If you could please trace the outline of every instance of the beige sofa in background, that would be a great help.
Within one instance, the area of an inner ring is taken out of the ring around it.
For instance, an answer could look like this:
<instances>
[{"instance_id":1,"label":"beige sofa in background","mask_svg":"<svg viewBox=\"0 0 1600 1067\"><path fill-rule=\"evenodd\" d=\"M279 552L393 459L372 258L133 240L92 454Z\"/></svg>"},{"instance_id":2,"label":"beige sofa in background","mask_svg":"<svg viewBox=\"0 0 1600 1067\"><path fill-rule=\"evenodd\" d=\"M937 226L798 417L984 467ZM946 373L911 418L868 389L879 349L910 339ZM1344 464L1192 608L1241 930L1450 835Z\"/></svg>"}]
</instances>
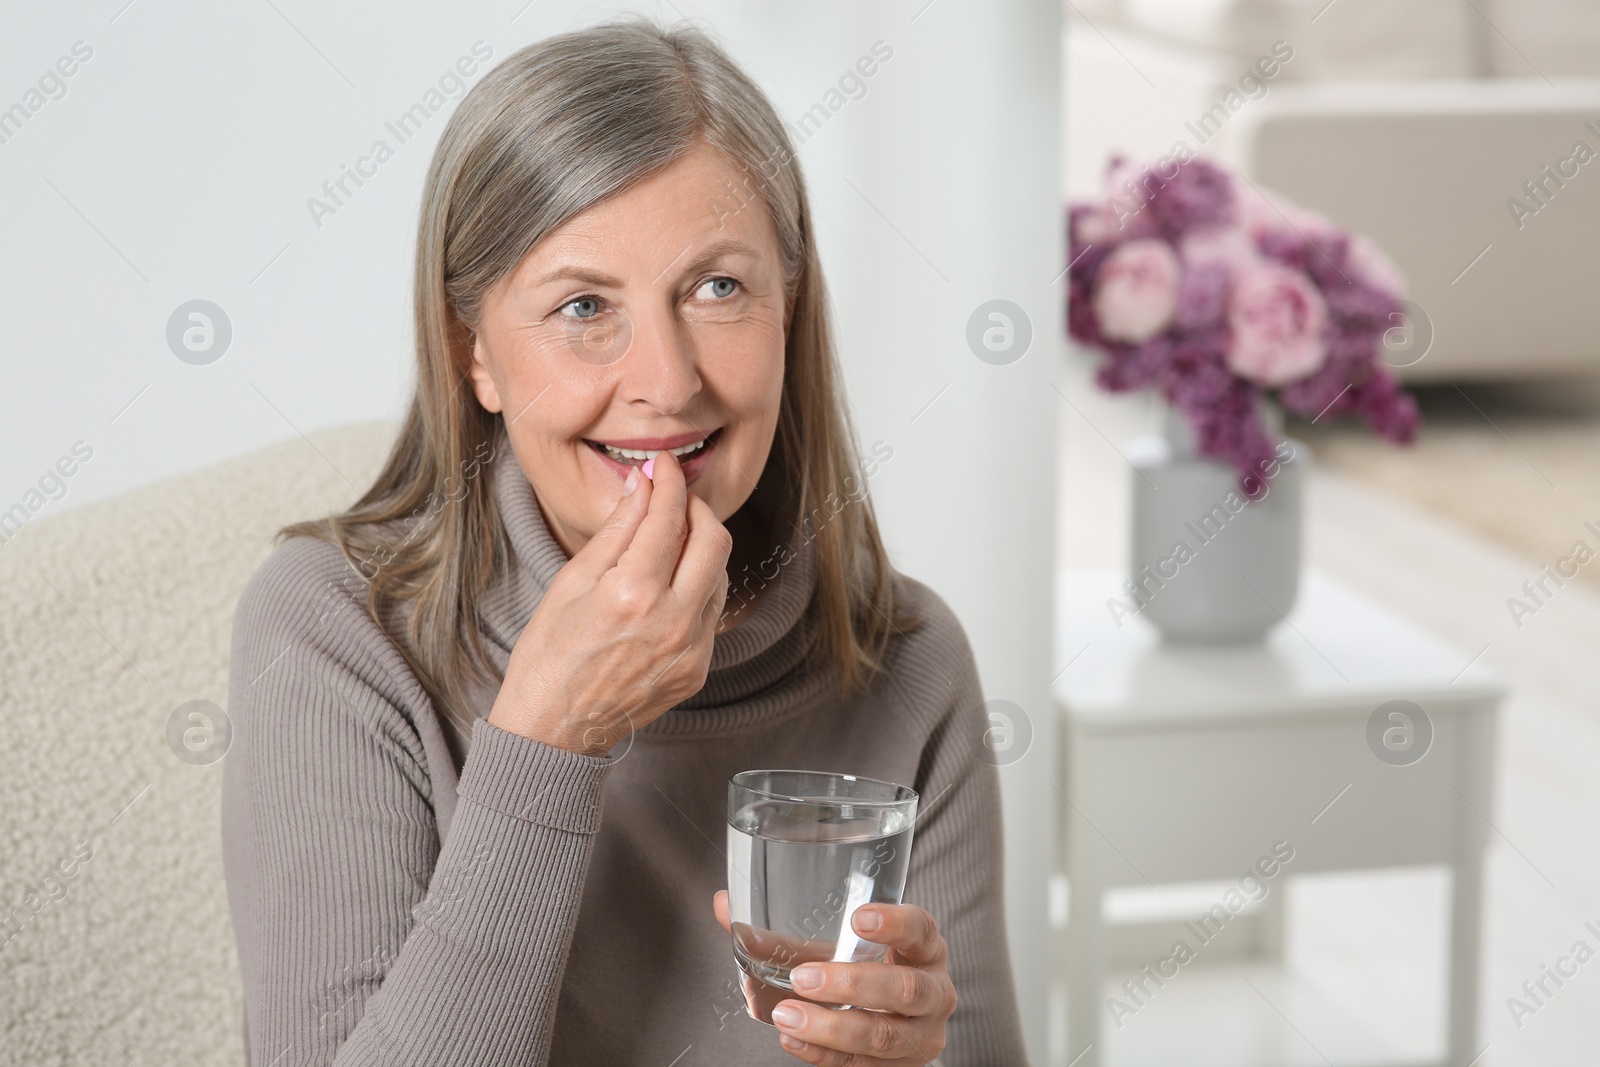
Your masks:
<instances>
[{"instance_id":1,"label":"beige sofa in background","mask_svg":"<svg viewBox=\"0 0 1600 1067\"><path fill-rule=\"evenodd\" d=\"M1275 41L1286 41L1294 53L1266 89L1233 111L1203 149L1258 182L1371 237L1393 257L1408 277L1428 354L1409 346L1391 359L1412 382L1600 373L1600 304L1588 294L1600 270L1600 160L1566 164L1566 177L1549 178L1580 140L1600 155L1600 5L1582 0L1078 0L1068 5L1067 119L1069 192L1081 196L1111 150L1165 154L1179 136L1199 147L1188 124L1217 106ZM1533 215L1510 210L1513 197L1536 209ZM1527 182L1542 183L1543 201L1530 199Z\"/></svg>"}]
</instances>

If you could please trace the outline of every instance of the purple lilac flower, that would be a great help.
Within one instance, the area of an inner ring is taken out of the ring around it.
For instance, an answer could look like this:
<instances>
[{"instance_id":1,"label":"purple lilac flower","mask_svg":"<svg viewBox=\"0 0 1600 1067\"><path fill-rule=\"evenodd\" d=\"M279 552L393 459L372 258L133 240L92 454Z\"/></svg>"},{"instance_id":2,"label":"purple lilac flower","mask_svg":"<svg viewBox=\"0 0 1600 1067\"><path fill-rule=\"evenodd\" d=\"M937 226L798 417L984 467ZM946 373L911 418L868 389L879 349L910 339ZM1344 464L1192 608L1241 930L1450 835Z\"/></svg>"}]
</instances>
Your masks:
<instances>
[{"instance_id":1,"label":"purple lilac flower","mask_svg":"<svg viewBox=\"0 0 1600 1067\"><path fill-rule=\"evenodd\" d=\"M1150 202L1150 210L1155 213L1169 239L1173 239L1192 228L1201 225L1231 223L1235 220L1233 183L1225 171L1205 159L1194 159L1177 167L1177 173L1156 191Z\"/></svg>"},{"instance_id":2,"label":"purple lilac flower","mask_svg":"<svg viewBox=\"0 0 1600 1067\"><path fill-rule=\"evenodd\" d=\"M1164 181L1147 179L1152 194L1140 210L1137 234L1118 224L1105 202L1070 205L1065 221L1070 267L1066 284L1068 333L1076 340L1099 350L1104 357L1095 377L1109 391L1154 388L1192 424L1199 454L1225 460L1237 470L1244 492L1275 451L1258 415L1258 399L1267 392L1288 411L1319 420L1350 414L1361 417L1374 432L1399 444L1413 441L1419 421L1416 403L1381 359L1383 338L1400 308L1400 274L1373 245L1278 197L1271 198L1274 215L1266 215L1251 199L1241 208L1232 178L1207 160L1190 160ZM1236 274L1266 261L1301 273L1326 303L1326 355L1320 366L1273 389L1232 371L1228 358L1233 345L1228 308ZM1178 250L1188 235L1215 245L1218 226L1237 226L1247 235L1236 256L1197 256L1181 265L1174 318L1164 333L1136 345L1109 340L1096 316L1093 301L1102 264L1113 250L1131 238L1156 236ZM1146 182L1143 170L1116 156L1107 172L1108 188L1131 176Z\"/></svg>"}]
</instances>

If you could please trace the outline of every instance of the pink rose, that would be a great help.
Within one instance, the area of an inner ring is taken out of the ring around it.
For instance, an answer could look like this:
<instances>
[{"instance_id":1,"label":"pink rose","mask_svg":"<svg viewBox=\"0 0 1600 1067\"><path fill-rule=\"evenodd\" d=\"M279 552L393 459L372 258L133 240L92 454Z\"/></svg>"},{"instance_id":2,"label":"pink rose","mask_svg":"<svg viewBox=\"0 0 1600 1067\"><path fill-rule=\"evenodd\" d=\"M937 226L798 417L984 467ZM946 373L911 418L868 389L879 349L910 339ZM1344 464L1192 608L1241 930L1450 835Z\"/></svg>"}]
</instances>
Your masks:
<instances>
[{"instance_id":1,"label":"pink rose","mask_svg":"<svg viewBox=\"0 0 1600 1067\"><path fill-rule=\"evenodd\" d=\"M1328 355L1325 334L1328 317L1325 301L1303 273L1275 263L1263 263L1235 274L1229 295L1227 315L1232 338L1224 360L1232 371L1263 386L1280 386L1320 370Z\"/></svg>"},{"instance_id":2,"label":"pink rose","mask_svg":"<svg viewBox=\"0 0 1600 1067\"><path fill-rule=\"evenodd\" d=\"M1177 255L1167 243L1158 239L1139 239L1128 242L1107 256L1097 275L1093 297L1093 308L1103 336L1110 340L1139 344L1160 334L1171 324L1176 310L1180 267Z\"/></svg>"}]
</instances>

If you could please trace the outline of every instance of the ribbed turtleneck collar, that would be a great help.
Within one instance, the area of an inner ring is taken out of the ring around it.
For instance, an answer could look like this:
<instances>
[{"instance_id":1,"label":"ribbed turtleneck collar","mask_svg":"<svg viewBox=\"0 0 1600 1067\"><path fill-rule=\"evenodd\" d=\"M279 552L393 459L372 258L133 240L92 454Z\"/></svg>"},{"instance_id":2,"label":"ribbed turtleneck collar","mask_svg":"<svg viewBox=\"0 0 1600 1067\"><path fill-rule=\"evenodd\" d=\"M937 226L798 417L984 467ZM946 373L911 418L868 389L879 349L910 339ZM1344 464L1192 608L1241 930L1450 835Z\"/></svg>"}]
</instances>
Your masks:
<instances>
[{"instance_id":1,"label":"ribbed turtleneck collar","mask_svg":"<svg viewBox=\"0 0 1600 1067\"><path fill-rule=\"evenodd\" d=\"M816 640L815 624L807 610L817 584L815 546L808 540L790 545L792 557L760 590L760 595L731 630L716 636L706 684L700 691L646 728L649 733L671 734L723 728L733 722L760 719L777 705L759 698L777 688L798 669ZM501 430L492 467L492 489L511 550L509 565L477 602L487 627L486 634L508 654L568 556L548 528L530 484Z\"/></svg>"}]
</instances>

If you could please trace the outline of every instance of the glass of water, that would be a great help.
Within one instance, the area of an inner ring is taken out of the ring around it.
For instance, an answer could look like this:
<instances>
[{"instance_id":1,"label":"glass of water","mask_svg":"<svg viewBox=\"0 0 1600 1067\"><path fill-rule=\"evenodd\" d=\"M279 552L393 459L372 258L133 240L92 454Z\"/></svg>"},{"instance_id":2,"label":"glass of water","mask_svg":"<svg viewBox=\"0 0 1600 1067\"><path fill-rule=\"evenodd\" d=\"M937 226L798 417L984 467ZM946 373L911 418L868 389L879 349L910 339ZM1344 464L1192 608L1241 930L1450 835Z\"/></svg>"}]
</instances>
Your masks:
<instances>
[{"instance_id":1,"label":"glass of water","mask_svg":"<svg viewBox=\"0 0 1600 1067\"><path fill-rule=\"evenodd\" d=\"M864 903L900 903L908 870L918 795L909 787L857 776L799 770L750 770L734 775L729 782L727 817L728 900L736 959L746 974L792 992L790 970L805 962L882 961L887 946L863 940L852 931L852 914Z\"/></svg>"}]
</instances>

